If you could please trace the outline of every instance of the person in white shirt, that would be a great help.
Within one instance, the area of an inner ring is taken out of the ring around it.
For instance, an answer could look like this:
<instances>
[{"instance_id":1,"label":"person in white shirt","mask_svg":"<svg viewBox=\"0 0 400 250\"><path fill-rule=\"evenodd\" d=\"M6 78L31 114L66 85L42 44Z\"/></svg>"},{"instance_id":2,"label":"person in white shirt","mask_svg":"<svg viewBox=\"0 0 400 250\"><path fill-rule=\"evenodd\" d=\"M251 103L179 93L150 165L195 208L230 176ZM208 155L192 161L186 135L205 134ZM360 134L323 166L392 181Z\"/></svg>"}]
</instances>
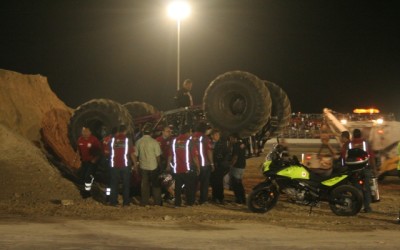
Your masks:
<instances>
[{"instance_id":1,"label":"person in white shirt","mask_svg":"<svg viewBox=\"0 0 400 250\"><path fill-rule=\"evenodd\" d=\"M159 179L160 171L160 159L161 151L159 143L154 139L150 136L152 129L150 124L146 124L143 128L143 135L136 143L136 149L135 153L139 160L139 165L142 178L141 183L141 205L144 206L149 205L150 189L154 201L154 205L162 205L161 192L161 184Z\"/></svg>"}]
</instances>

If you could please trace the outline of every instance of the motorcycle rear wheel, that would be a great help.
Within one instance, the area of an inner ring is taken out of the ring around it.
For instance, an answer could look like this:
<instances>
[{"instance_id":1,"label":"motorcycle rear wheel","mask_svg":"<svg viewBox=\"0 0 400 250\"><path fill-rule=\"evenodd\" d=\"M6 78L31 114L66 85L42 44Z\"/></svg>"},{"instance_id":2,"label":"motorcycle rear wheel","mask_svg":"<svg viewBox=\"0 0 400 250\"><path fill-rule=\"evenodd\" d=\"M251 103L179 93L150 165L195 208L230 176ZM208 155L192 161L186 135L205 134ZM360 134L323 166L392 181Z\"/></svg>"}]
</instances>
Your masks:
<instances>
[{"instance_id":1,"label":"motorcycle rear wheel","mask_svg":"<svg viewBox=\"0 0 400 250\"><path fill-rule=\"evenodd\" d=\"M252 191L249 196L247 204L249 209L253 212L258 213L265 213L267 212L275 206L277 202L279 197L279 193L275 185L270 185L268 186L260 187Z\"/></svg>"},{"instance_id":2,"label":"motorcycle rear wheel","mask_svg":"<svg viewBox=\"0 0 400 250\"><path fill-rule=\"evenodd\" d=\"M363 203L363 197L360 191L356 188L350 185L343 185L335 188L331 193L330 204L330 208L335 215L342 216L353 216L359 213L362 207Z\"/></svg>"}]
</instances>

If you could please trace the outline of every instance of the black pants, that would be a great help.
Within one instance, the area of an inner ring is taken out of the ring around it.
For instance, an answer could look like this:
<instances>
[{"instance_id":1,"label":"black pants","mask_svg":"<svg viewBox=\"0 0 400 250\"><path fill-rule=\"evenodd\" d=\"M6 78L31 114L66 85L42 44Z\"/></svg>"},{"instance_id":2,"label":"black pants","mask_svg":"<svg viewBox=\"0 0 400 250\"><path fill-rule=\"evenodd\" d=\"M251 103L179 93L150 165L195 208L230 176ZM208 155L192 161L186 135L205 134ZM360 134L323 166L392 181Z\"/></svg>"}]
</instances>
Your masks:
<instances>
[{"instance_id":1,"label":"black pants","mask_svg":"<svg viewBox=\"0 0 400 250\"><path fill-rule=\"evenodd\" d=\"M242 169L238 169L232 168L230 174L230 179L235 198L236 203L243 204L247 203L246 202L245 192L244 187L242 181L243 172L239 171Z\"/></svg>"},{"instance_id":2,"label":"black pants","mask_svg":"<svg viewBox=\"0 0 400 250\"><path fill-rule=\"evenodd\" d=\"M199 201L200 203L201 204L208 201L208 191L210 182L211 166L202 166L200 170L200 174L198 178L199 182L200 193L200 197Z\"/></svg>"},{"instance_id":3,"label":"black pants","mask_svg":"<svg viewBox=\"0 0 400 250\"><path fill-rule=\"evenodd\" d=\"M217 165L216 163L214 172L211 173L210 180L211 185L212 189L212 200L217 201L215 200L223 201L224 199L224 186L223 179L226 173L226 172L218 163Z\"/></svg>"},{"instance_id":4,"label":"black pants","mask_svg":"<svg viewBox=\"0 0 400 250\"><path fill-rule=\"evenodd\" d=\"M111 188L110 205L114 205L118 204L118 185L121 178L122 178L123 190L123 204L127 206L130 202L130 182L131 172L130 167L126 167L120 168L112 167L114 168L111 168Z\"/></svg>"},{"instance_id":5,"label":"black pants","mask_svg":"<svg viewBox=\"0 0 400 250\"><path fill-rule=\"evenodd\" d=\"M154 205L162 205L161 196L161 187L159 177L159 171L160 170L157 169L153 170L141 170L142 179L141 182L141 204L144 205L148 205L149 201L150 193L150 188L154 201Z\"/></svg>"},{"instance_id":6,"label":"black pants","mask_svg":"<svg viewBox=\"0 0 400 250\"><path fill-rule=\"evenodd\" d=\"M86 198L90 196L90 191L85 190L85 184L88 185L92 182L92 178L94 178L94 174L96 170L97 165L89 161L90 162L82 162L80 171L81 185L82 185L81 194L84 198Z\"/></svg>"},{"instance_id":7,"label":"black pants","mask_svg":"<svg viewBox=\"0 0 400 250\"><path fill-rule=\"evenodd\" d=\"M371 186L372 174L372 170L368 168L365 168L363 171L364 178L363 195L363 201L364 209L370 209L370 204L372 200Z\"/></svg>"},{"instance_id":8,"label":"black pants","mask_svg":"<svg viewBox=\"0 0 400 250\"><path fill-rule=\"evenodd\" d=\"M182 202L181 195L182 195L183 185L184 185L186 200L186 205L191 206L194 204L195 200L195 195L196 179L197 177L195 172L194 171L190 171L186 173L179 173L174 175L175 183L175 206L181 206Z\"/></svg>"},{"instance_id":9,"label":"black pants","mask_svg":"<svg viewBox=\"0 0 400 250\"><path fill-rule=\"evenodd\" d=\"M81 167L81 178L82 184L87 183L91 181L91 174L93 177L96 170L96 164L95 164L91 162L82 162Z\"/></svg>"}]
</instances>

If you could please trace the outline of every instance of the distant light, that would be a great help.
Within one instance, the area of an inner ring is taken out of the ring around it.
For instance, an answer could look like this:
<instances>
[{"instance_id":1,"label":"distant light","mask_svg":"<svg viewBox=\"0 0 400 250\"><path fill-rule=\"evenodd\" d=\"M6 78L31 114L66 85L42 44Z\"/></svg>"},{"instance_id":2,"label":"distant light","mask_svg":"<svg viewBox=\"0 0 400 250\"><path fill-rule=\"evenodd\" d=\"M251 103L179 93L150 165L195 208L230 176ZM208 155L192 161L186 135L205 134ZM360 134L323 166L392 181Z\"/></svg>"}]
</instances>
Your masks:
<instances>
[{"instance_id":1,"label":"distant light","mask_svg":"<svg viewBox=\"0 0 400 250\"><path fill-rule=\"evenodd\" d=\"M347 120L346 119L342 119L341 118L340 123L344 125L347 124Z\"/></svg>"},{"instance_id":2,"label":"distant light","mask_svg":"<svg viewBox=\"0 0 400 250\"><path fill-rule=\"evenodd\" d=\"M366 109L362 109L356 108L358 109L354 109L353 112L353 113L362 114L373 114L375 113L376 114L381 112L377 109L373 108Z\"/></svg>"},{"instance_id":3,"label":"distant light","mask_svg":"<svg viewBox=\"0 0 400 250\"><path fill-rule=\"evenodd\" d=\"M168 14L171 18L179 21L189 16L191 11L191 9L188 3L184 1L173 1L175 2L171 2L168 6Z\"/></svg>"},{"instance_id":4,"label":"distant light","mask_svg":"<svg viewBox=\"0 0 400 250\"><path fill-rule=\"evenodd\" d=\"M380 118L376 120L377 124L383 124L383 121L385 121L381 118Z\"/></svg>"},{"instance_id":5,"label":"distant light","mask_svg":"<svg viewBox=\"0 0 400 250\"><path fill-rule=\"evenodd\" d=\"M381 129L380 128L377 132L377 133L382 135L383 133L384 135L384 131Z\"/></svg>"}]
</instances>

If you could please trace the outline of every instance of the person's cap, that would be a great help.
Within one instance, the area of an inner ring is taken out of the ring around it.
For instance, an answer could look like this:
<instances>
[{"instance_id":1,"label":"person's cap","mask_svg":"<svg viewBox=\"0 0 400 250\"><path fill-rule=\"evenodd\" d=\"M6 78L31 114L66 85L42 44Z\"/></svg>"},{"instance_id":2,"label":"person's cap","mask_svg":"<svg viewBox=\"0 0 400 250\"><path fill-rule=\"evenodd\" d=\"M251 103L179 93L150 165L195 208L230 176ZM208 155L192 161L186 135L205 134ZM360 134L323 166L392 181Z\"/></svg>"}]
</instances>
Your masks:
<instances>
[{"instance_id":1,"label":"person's cap","mask_svg":"<svg viewBox=\"0 0 400 250\"><path fill-rule=\"evenodd\" d=\"M143 133L150 134L152 132L152 128L151 124L145 124L143 128Z\"/></svg>"}]
</instances>

